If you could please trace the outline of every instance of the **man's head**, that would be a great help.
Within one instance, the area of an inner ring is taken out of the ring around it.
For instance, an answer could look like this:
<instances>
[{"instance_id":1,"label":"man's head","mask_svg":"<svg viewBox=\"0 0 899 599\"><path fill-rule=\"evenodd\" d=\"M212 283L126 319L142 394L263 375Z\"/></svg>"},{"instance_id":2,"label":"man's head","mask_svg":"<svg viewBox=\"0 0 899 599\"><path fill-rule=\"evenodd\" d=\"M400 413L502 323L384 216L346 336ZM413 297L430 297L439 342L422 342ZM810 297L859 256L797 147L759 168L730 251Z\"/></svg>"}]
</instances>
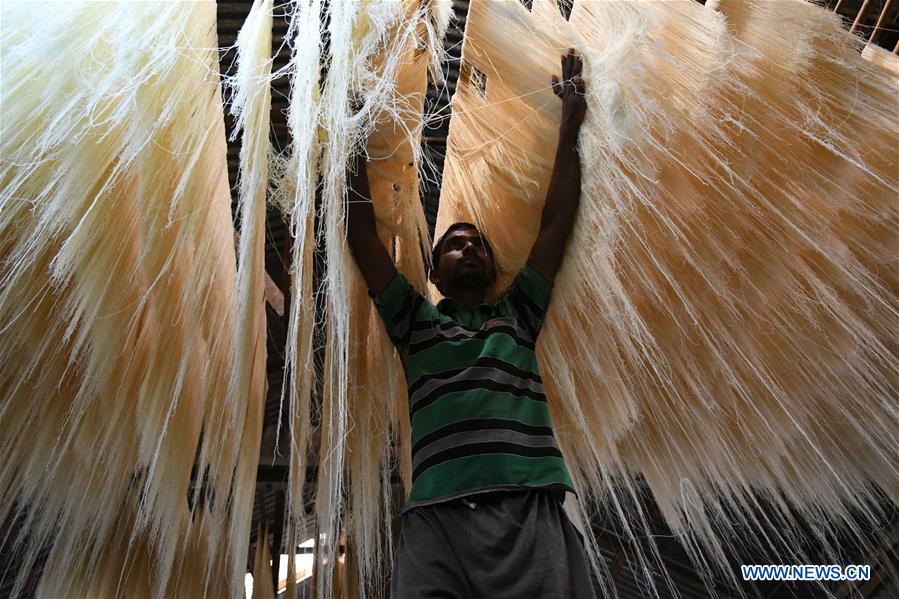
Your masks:
<instances>
[{"instance_id":1,"label":"man's head","mask_svg":"<svg viewBox=\"0 0 899 599\"><path fill-rule=\"evenodd\" d=\"M480 290L484 292L496 279L496 269L491 249L487 241L483 238L475 225L464 222L458 222L451 225L436 243L432 251L432 268L429 275L430 281L446 296L452 297L454 293L464 290Z\"/></svg>"}]
</instances>

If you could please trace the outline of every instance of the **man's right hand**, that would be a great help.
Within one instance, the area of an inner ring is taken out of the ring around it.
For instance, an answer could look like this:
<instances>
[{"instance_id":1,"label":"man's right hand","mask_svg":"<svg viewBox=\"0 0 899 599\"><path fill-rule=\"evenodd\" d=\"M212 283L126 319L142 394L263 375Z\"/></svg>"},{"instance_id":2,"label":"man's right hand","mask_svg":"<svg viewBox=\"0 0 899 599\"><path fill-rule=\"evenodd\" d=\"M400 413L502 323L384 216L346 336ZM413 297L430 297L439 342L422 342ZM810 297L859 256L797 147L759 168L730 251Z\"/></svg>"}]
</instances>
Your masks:
<instances>
[{"instance_id":1,"label":"man's right hand","mask_svg":"<svg viewBox=\"0 0 899 599\"><path fill-rule=\"evenodd\" d=\"M375 294L379 294L396 275L396 269L392 259L378 236L375 216L371 200L365 156L358 155L353 158L348 168L347 179L348 184L347 195L347 239L352 253L370 291Z\"/></svg>"}]
</instances>

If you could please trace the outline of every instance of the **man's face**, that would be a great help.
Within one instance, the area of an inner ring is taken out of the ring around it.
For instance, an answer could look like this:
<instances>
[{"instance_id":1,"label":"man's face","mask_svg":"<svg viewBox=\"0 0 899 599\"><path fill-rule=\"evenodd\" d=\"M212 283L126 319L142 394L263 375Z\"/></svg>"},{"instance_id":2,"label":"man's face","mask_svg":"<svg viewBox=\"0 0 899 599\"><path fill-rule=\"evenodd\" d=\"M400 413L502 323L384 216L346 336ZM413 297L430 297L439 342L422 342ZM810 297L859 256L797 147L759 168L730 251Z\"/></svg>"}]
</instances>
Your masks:
<instances>
[{"instance_id":1,"label":"man's face","mask_svg":"<svg viewBox=\"0 0 899 599\"><path fill-rule=\"evenodd\" d=\"M495 266L490 251L478 231L473 228L461 228L453 231L444 238L441 244L439 262L435 264L431 274L431 280L443 291L461 288L486 288L495 279Z\"/></svg>"}]
</instances>

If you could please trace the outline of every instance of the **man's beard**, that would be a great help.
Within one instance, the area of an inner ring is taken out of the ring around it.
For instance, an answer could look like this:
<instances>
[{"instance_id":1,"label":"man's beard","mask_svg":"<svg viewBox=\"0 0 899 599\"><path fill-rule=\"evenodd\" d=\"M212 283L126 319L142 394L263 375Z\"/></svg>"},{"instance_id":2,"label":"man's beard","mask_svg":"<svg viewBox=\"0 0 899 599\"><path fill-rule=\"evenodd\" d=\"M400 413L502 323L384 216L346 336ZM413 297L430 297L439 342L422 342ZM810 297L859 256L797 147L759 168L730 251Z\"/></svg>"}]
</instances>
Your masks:
<instances>
[{"instance_id":1,"label":"man's beard","mask_svg":"<svg viewBox=\"0 0 899 599\"><path fill-rule=\"evenodd\" d=\"M486 289L490 283L490 277L483 266L479 269L458 269L454 274L451 280L451 288L459 290L465 289L466 290L477 289L475 290Z\"/></svg>"}]
</instances>

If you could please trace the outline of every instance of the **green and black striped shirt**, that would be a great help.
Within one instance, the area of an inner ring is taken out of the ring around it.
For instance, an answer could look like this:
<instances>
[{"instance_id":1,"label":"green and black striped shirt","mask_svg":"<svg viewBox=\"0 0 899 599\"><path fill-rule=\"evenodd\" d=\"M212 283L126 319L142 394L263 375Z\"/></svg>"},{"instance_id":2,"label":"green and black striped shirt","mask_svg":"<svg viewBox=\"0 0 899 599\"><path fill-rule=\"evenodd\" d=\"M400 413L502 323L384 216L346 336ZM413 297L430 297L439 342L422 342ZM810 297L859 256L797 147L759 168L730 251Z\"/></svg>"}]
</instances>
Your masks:
<instances>
[{"instance_id":1,"label":"green and black striped shirt","mask_svg":"<svg viewBox=\"0 0 899 599\"><path fill-rule=\"evenodd\" d=\"M435 307L420 294L399 273L376 298L375 304L404 365L408 387L412 437L413 485L406 509L484 491L517 488L542 488L573 492L571 479L552 431L550 415L536 359L535 343L549 305L551 286L527 264L506 292L494 304L483 304L471 310L452 298L444 299Z\"/></svg>"}]
</instances>

